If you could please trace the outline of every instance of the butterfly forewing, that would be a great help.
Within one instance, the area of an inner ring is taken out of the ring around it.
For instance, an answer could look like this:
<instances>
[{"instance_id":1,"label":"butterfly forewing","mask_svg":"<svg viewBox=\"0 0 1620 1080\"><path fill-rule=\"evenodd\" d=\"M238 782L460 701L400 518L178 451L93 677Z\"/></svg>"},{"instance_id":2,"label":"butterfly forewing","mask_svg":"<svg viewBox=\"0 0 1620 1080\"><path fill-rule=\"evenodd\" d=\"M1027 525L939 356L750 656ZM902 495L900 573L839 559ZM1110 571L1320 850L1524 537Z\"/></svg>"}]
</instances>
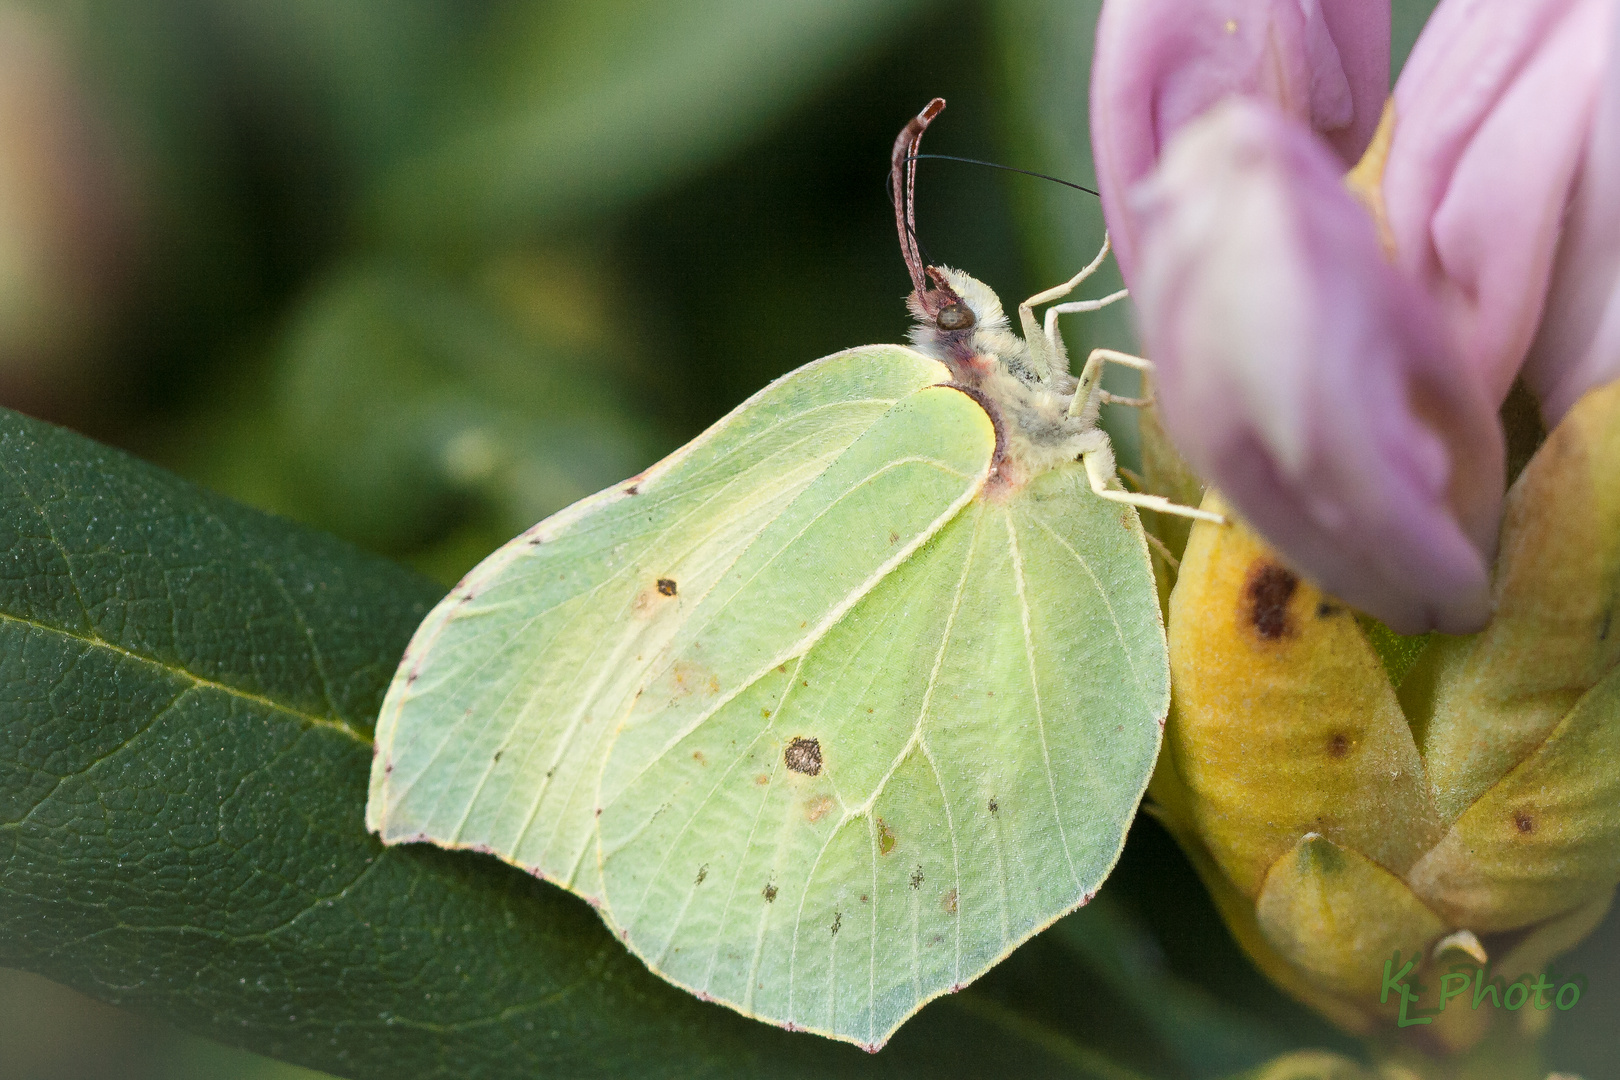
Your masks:
<instances>
[{"instance_id":1,"label":"butterfly forewing","mask_svg":"<svg viewBox=\"0 0 1620 1080\"><path fill-rule=\"evenodd\" d=\"M943 366L908 349L878 346L837 354L793 372L760 392L698 439L634 480L607 490L544 521L490 556L436 607L415 634L379 715L367 822L387 842L417 840L487 850L594 899L601 898L593 828L601 763L627 711L655 672L677 680L693 672L660 662L674 640L692 637L689 618L762 533L897 403L946 378ZM707 690L707 676L688 688Z\"/></svg>"}]
</instances>

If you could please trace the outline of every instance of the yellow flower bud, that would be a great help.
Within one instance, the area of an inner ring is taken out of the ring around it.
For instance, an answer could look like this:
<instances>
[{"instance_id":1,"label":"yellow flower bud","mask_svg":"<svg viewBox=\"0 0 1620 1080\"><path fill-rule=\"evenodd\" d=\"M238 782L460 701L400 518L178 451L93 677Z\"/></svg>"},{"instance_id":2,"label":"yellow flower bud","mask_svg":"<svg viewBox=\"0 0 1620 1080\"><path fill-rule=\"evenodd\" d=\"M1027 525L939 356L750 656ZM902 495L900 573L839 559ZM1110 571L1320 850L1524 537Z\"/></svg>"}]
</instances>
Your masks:
<instances>
[{"instance_id":1,"label":"yellow flower bud","mask_svg":"<svg viewBox=\"0 0 1620 1080\"><path fill-rule=\"evenodd\" d=\"M1187 851L1240 944L1273 981L1350 1032L1417 1035L1430 1049L1473 1047L1505 1019L1532 1033L1546 1026L1553 990L1545 987L1525 1006L1532 980L1601 921L1620 881L1620 483L1620 382L1589 393L1548 437L1509 492L1494 583L1495 617L1477 636L1397 640L1297 576L1240 523L1192 527L1167 605L1174 700L1152 792L1155 812ZM1149 484L1174 469L1157 431L1149 427ZM1493 1005L1521 975L1528 981L1510 996L1523 1007ZM1392 983L1391 958L1405 974ZM1230 513L1212 494L1205 505Z\"/></svg>"}]
</instances>

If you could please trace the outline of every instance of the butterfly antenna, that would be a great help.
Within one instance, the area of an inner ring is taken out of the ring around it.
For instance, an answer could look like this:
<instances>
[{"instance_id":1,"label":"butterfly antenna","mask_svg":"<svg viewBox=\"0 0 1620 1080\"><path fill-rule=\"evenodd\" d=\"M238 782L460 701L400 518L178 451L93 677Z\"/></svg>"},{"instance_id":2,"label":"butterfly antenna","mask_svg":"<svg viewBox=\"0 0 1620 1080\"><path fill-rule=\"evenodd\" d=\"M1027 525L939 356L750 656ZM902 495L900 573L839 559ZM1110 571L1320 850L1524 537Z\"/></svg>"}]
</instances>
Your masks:
<instances>
[{"instance_id":1,"label":"butterfly antenna","mask_svg":"<svg viewBox=\"0 0 1620 1080\"><path fill-rule=\"evenodd\" d=\"M917 295L921 297L928 289L924 262L915 231L914 194L917 152L923 133L945 107L944 98L934 98L919 114L909 121L897 138L891 156L891 188L901 249Z\"/></svg>"},{"instance_id":2,"label":"butterfly antenna","mask_svg":"<svg viewBox=\"0 0 1620 1080\"><path fill-rule=\"evenodd\" d=\"M1089 187L1042 173L982 160L943 154L926 154L912 153L909 160L931 159L946 160L977 165L1021 174L1043 179L1069 187L1094 196L1099 196L1099 192Z\"/></svg>"}]
</instances>

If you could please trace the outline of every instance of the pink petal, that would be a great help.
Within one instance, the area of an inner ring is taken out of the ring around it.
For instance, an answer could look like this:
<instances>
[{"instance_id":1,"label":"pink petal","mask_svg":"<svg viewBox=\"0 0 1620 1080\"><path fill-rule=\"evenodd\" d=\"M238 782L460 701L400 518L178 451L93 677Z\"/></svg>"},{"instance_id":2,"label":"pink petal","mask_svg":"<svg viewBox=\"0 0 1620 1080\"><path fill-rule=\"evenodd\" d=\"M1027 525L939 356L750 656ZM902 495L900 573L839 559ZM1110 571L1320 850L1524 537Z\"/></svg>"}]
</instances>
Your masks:
<instances>
[{"instance_id":1,"label":"pink petal","mask_svg":"<svg viewBox=\"0 0 1620 1080\"><path fill-rule=\"evenodd\" d=\"M1587 391L1620 378L1620 17L1613 11L1607 37L1609 48L1596 113L1558 250L1542 323L1522 374L1541 402L1544 418L1550 428Z\"/></svg>"},{"instance_id":2,"label":"pink petal","mask_svg":"<svg viewBox=\"0 0 1620 1080\"><path fill-rule=\"evenodd\" d=\"M1266 98L1326 136L1348 165L1360 155L1376 126L1387 91L1389 71L1390 8L1388 0L1106 0L1098 26L1091 93L1092 138L1099 186L1118 261L1129 282L1134 264L1135 229L1124 194L1155 167L1162 147L1175 131L1233 93Z\"/></svg>"},{"instance_id":3,"label":"pink petal","mask_svg":"<svg viewBox=\"0 0 1620 1080\"><path fill-rule=\"evenodd\" d=\"M1432 306L1384 259L1371 219L1342 187L1340 162L1309 130L1268 103L1233 98L1174 137L1157 172L1130 197L1141 226L1136 301L1148 354L1158 363L1166 423L1189 459L1296 567L1322 587L1403 632L1476 630L1489 616L1488 567L1500 509L1504 451L1493 407L1450 350Z\"/></svg>"},{"instance_id":4,"label":"pink petal","mask_svg":"<svg viewBox=\"0 0 1620 1080\"><path fill-rule=\"evenodd\" d=\"M1465 361L1493 403L1505 399L1539 324L1564 216L1586 145L1608 48L1611 0L1442 0L1419 40L1395 89L1395 131L1383 178L1383 193L1399 265L1439 299L1447 326Z\"/></svg>"}]
</instances>

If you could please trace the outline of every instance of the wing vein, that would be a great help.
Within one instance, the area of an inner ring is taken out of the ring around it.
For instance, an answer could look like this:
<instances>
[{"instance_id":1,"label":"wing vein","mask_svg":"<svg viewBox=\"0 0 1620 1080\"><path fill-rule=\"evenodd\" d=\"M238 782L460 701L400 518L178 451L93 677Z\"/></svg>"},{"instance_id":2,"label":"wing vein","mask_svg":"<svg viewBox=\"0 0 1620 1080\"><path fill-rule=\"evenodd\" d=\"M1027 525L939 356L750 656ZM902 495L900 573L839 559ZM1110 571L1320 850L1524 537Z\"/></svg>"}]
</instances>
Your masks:
<instances>
[{"instance_id":1,"label":"wing vein","mask_svg":"<svg viewBox=\"0 0 1620 1080\"><path fill-rule=\"evenodd\" d=\"M1046 731L1032 638L1031 613L1026 593L1023 565L1015 527L1010 512L1005 517L1011 554L1025 647L1044 768L1051 798L1053 816L1071 875L1077 888L1082 886L1074 864L1059 805Z\"/></svg>"}]
</instances>

